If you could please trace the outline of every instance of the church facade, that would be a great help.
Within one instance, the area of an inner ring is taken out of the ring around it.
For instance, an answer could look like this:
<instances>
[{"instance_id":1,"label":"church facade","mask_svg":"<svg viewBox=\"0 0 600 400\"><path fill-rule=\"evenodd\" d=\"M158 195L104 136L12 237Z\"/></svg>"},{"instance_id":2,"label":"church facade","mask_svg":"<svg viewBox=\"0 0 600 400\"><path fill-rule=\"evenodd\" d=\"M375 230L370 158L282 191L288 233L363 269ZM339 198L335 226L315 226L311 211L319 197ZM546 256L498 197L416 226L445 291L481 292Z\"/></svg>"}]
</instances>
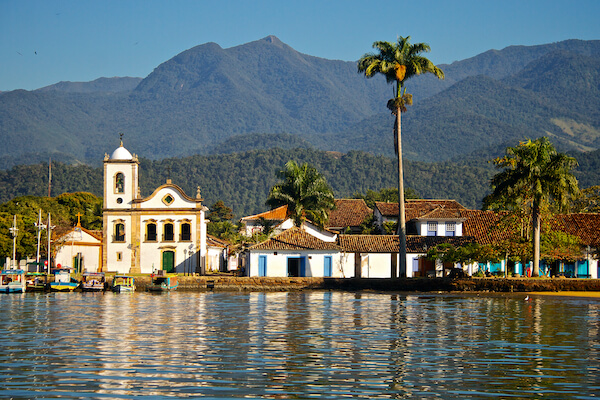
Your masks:
<instances>
[{"instance_id":1,"label":"church facade","mask_svg":"<svg viewBox=\"0 0 600 400\"><path fill-rule=\"evenodd\" d=\"M104 191L102 271L122 273L151 273L158 270L182 273L204 273L207 250L206 239L207 235L205 214L208 209L203 206L199 188L194 199L185 194L183 190L168 179L166 183L155 189L150 196L142 198L139 185L139 162L137 157L124 148L121 140L121 145L110 156L104 155Z\"/></svg>"}]
</instances>

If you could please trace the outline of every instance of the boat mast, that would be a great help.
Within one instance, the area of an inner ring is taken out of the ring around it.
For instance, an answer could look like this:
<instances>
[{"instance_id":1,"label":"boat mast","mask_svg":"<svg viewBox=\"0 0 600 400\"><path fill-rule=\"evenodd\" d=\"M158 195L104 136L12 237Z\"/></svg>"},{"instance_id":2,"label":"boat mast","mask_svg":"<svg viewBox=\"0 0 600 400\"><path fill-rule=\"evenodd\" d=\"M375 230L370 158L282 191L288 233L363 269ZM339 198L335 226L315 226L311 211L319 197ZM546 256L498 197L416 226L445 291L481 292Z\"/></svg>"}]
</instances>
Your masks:
<instances>
[{"instance_id":1,"label":"boat mast","mask_svg":"<svg viewBox=\"0 0 600 400\"><path fill-rule=\"evenodd\" d=\"M37 230L37 243L36 264L36 272L39 272L40 252L40 249L41 231L45 229L46 229L46 225L43 224L41 218L41 209L39 209L38 220L34 225L36 226Z\"/></svg>"},{"instance_id":2,"label":"boat mast","mask_svg":"<svg viewBox=\"0 0 600 400\"><path fill-rule=\"evenodd\" d=\"M12 268L10 269L15 269L16 257L16 240L18 233L16 215L14 215L13 221L13 225L14 226L9 229L13 237L13 249Z\"/></svg>"},{"instance_id":3,"label":"boat mast","mask_svg":"<svg viewBox=\"0 0 600 400\"><path fill-rule=\"evenodd\" d=\"M50 274L51 270L51 231L56 227L52 225L51 224L51 215L52 214L48 213L47 234L48 232L48 242L47 263L47 269L48 267L47 273Z\"/></svg>"}]
</instances>

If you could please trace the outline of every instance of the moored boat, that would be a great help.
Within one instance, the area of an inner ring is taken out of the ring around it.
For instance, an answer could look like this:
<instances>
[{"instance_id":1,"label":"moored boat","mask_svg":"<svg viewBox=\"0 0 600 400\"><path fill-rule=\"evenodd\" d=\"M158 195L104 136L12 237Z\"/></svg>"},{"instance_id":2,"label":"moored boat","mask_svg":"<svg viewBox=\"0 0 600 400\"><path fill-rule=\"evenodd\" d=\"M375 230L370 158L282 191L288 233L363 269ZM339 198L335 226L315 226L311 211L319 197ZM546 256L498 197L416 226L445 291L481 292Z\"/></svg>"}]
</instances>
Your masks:
<instances>
[{"instance_id":1,"label":"moored boat","mask_svg":"<svg viewBox=\"0 0 600 400\"><path fill-rule=\"evenodd\" d=\"M24 293L26 290L26 286L25 271L22 269L8 269L0 272L0 293Z\"/></svg>"},{"instance_id":2,"label":"moored boat","mask_svg":"<svg viewBox=\"0 0 600 400\"><path fill-rule=\"evenodd\" d=\"M50 283L50 291L63 291L69 292L75 290L79 286L79 282L78 282L71 278L71 268L63 268L65 267L53 270L54 276L54 281Z\"/></svg>"},{"instance_id":3,"label":"moored boat","mask_svg":"<svg viewBox=\"0 0 600 400\"><path fill-rule=\"evenodd\" d=\"M88 292L92 292L103 291L106 289L106 285L105 274L102 272L84 272L82 275L81 287L82 291Z\"/></svg>"},{"instance_id":4,"label":"moored boat","mask_svg":"<svg viewBox=\"0 0 600 400\"><path fill-rule=\"evenodd\" d=\"M160 273L160 270L158 274L152 274L152 284L148 286L147 291L159 292L176 290L178 287L178 280L176 274L170 274Z\"/></svg>"},{"instance_id":5,"label":"moored boat","mask_svg":"<svg viewBox=\"0 0 600 400\"><path fill-rule=\"evenodd\" d=\"M48 277L46 273L38 272L27 272L26 275L26 287L28 292L35 291L46 291L48 284Z\"/></svg>"},{"instance_id":6,"label":"moored boat","mask_svg":"<svg viewBox=\"0 0 600 400\"><path fill-rule=\"evenodd\" d=\"M112 282L111 287L112 291L120 293L123 292L135 292L135 281L134 277L125 275L115 275Z\"/></svg>"}]
</instances>

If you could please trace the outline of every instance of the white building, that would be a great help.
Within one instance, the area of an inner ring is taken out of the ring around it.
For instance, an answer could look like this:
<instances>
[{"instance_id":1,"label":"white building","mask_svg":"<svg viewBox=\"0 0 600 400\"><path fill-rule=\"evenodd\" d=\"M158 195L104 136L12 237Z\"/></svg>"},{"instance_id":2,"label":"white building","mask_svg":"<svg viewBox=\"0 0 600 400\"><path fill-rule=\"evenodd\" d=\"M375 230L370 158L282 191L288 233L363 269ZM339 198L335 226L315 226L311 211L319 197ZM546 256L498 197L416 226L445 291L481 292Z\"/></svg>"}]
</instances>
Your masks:
<instances>
[{"instance_id":1,"label":"white building","mask_svg":"<svg viewBox=\"0 0 600 400\"><path fill-rule=\"evenodd\" d=\"M55 266L73 267L75 271L82 272L96 272L101 271L102 263L102 239L101 232L97 231L91 231L84 228L79 224L55 241L54 246L56 247Z\"/></svg>"},{"instance_id":2,"label":"white building","mask_svg":"<svg viewBox=\"0 0 600 400\"><path fill-rule=\"evenodd\" d=\"M115 150L110 157L106 155L104 161L104 197L102 271L124 273L151 273L156 270L164 270L168 272L204 272L207 251L206 242L206 226L205 213L208 209L202 204L199 188L195 198L190 197L178 186L171 183L170 179L145 198L141 197L139 185L139 160L124 147L121 141L120 147Z\"/></svg>"}]
</instances>

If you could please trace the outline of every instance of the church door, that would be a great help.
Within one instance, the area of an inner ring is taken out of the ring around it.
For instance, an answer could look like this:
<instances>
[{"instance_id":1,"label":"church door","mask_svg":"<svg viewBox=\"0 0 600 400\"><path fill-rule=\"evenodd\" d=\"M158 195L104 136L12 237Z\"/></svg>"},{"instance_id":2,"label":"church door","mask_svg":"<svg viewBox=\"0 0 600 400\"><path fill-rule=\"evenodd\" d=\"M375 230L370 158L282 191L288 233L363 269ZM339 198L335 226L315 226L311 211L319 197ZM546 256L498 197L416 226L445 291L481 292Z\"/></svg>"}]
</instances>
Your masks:
<instances>
[{"instance_id":1,"label":"church door","mask_svg":"<svg viewBox=\"0 0 600 400\"><path fill-rule=\"evenodd\" d=\"M172 251L164 251L162 257L162 269L168 273L174 272L174 252Z\"/></svg>"}]
</instances>

